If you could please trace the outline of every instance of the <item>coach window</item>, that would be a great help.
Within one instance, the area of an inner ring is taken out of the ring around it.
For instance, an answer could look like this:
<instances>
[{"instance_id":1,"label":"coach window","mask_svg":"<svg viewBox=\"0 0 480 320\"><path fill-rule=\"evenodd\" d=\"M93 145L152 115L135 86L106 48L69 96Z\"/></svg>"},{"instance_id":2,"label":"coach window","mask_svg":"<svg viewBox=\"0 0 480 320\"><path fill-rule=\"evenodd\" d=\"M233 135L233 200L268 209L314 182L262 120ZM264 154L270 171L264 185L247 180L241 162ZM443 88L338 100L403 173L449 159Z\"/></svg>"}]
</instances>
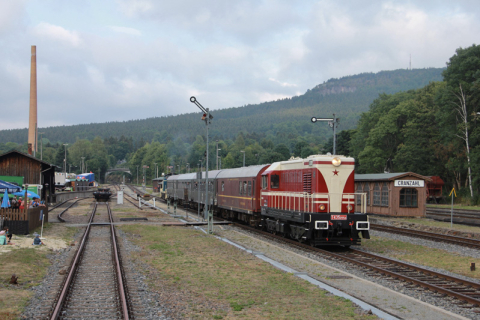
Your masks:
<instances>
[{"instance_id":1,"label":"coach window","mask_svg":"<svg viewBox=\"0 0 480 320\"><path fill-rule=\"evenodd\" d=\"M384 182L382 188L381 194L382 194L381 198L382 206L384 206L388 207L389 203L389 198L388 200L389 194L388 186L386 182Z\"/></svg>"},{"instance_id":2,"label":"coach window","mask_svg":"<svg viewBox=\"0 0 480 320\"><path fill-rule=\"evenodd\" d=\"M418 206L418 193L416 189L410 188L405 188L400 190L400 207L410 207L417 208Z\"/></svg>"},{"instance_id":3,"label":"coach window","mask_svg":"<svg viewBox=\"0 0 480 320\"><path fill-rule=\"evenodd\" d=\"M268 179L266 175L265 175L263 176L262 177L262 189L266 189L268 186Z\"/></svg>"},{"instance_id":4,"label":"coach window","mask_svg":"<svg viewBox=\"0 0 480 320\"><path fill-rule=\"evenodd\" d=\"M373 205L376 206L380 206L381 204L381 190L380 185L379 183L375 183L373 195Z\"/></svg>"},{"instance_id":5,"label":"coach window","mask_svg":"<svg viewBox=\"0 0 480 320\"><path fill-rule=\"evenodd\" d=\"M239 181L239 195L242 195L242 181Z\"/></svg>"},{"instance_id":6,"label":"coach window","mask_svg":"<svg viewBox=\"0 0 480 320\"><path fill-rule=\"evenodd\" d=\"M251 196L252 192L251 194L252 190L251 181L248 181L248 187L247 191L248 189L247 196Z\"/></svg>"},{"instance_id":7,"label":"coach window","mask_svg":"<svg viewBox=\"0 0 480 320\"><path fill-rule=\"evenodd\" d=\"M224 189L224 181L222 181L221 190L223 193Z\"/></svg>"},{"instance_id":8,"label":"coach window","mask_svg":"<svg viewBox=\"0 0 480 320\"><path fill-rule=\"evenodd\" d=\"M274 189L274 188L278 189L279 187L279 175L273 175L272 173L271 178L271 188Z\"/></svg>"},{"instance_id":9,"label":"coach window","mask_svg":"<svg viewBox=\"0 0 480 320\"><path fill-rule=\"evenodd\" d=\"M243 188L243 194L246 195L247 195L247 182L246 181L242 182L244 183Z\"/></svg>"}]
</instances>

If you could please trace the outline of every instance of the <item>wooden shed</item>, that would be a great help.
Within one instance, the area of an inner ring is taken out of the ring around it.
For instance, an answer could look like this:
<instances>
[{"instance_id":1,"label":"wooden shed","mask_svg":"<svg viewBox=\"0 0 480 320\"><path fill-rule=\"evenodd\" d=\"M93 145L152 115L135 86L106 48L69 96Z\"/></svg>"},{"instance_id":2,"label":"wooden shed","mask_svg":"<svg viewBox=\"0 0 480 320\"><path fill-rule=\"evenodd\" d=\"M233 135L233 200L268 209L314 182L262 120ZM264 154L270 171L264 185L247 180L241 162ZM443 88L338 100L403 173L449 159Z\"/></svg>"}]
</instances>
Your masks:
<instances>
[{"instance_id":1,"label":"wooden shed","mask_svg":"<svg viewBox=\"0 0 480 320\"><path fill-rule=\"evenodd\" d=\"M355 192L358 194L364 193L366 196L366 205L367 213L394 216L402 216L421 217L425 216L427 189L426 184L432 179L412 172L405 172L403 173L363 174L355 174ZM360 203L360 197L357 197L358 206Z\"/></svg>"},{"instance_id":2,"label":"wooden shed","mask_svg":"<svg viewBox=\"0 0 480 320\"><path fill-rule=\"evenodd\" d=\"M30 185L35 184L42 185L42 190L41 195L42 199L47 199L47 196L55 193L55 166L44 161L38 159L28 154L16 150L12 150L0 155L0 175L9 176L18 176L24 178L24 184Z\"/></svg>"}]
</instances>

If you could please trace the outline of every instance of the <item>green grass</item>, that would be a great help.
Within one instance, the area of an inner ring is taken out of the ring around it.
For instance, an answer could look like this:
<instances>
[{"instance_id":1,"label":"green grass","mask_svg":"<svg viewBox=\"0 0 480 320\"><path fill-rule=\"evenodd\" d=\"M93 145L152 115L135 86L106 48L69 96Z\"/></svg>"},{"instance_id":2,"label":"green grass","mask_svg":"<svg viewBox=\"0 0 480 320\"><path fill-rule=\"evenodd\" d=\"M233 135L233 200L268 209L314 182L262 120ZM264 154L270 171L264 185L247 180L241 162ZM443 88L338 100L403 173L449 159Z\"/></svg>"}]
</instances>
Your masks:
<instances>
[{"instance_id":1,"label":"green grass","mask_svg":"<svg viewBox=\"0 0 480 320\"><path fill-rule=\"evenodd\" d=\"M33 294L30 288L40 284L45 275L50 262L47 257L48 252L37 250L33 248L22 248L3 253L0 257L0 319L17 319L24 309L29 300ZM9 285L12 274L16 274L18 278L18 285Z\"/></svg>"},{"instance_id":2,"label":"green grass","mask_svg":"<svg viewBox=\"0 0 480 320\"><path fill-rule=\"evenodd\" d=\"M455 209L464 210L480 210L480 207L478 206L471 206L459 204L454 204L453 208ZM427 204L427 208L436 208L449 209L451 208L451 204Z\"/></svg>"},{"instance_id":3,"label":"green grass","mask_svg":"<svg viewBox=\"0 0 480 320\"><path fill-rule=\"evenodd\" d=\"M375 316L361 316L354 313L355 308L350 301L328 295L322 290L292 275L278 270L251 255L201 232L185 228L153 226L149 225L125 225L118 227L131 236L130 240L142 247L141 251L135 254L134 258L143 260L156 271L154 276L150 271L149 278L153 279L157 276L167 283L170 291L180 290L189 292L188 297L202 296L209 302L204 305L200 302L192 300L184 316L186 318L207 318L221 319L225 318L266 319L375 319ZM152 280L151 284L154 289L161 290L159 285ZM218 306L215 311L208 307L210 302Z\"/></svg>"},{"instance_id":4,"label":"green grass","mask_svg":"<svg viewBox=\"0 0 480 320\"><path fill-rule=\"evenodd\" d=\"M450 228L450 222L435 221L435 220L420 218L384 218L386 217L378 218L375 217L374 219L385 221L390 221L388 222L393 223L402 222L408 224L413 224L437 228L459 231L470 233L480 233L480 227L462 225L458 224L454 224Z\"/></svg>"}]
</instances>

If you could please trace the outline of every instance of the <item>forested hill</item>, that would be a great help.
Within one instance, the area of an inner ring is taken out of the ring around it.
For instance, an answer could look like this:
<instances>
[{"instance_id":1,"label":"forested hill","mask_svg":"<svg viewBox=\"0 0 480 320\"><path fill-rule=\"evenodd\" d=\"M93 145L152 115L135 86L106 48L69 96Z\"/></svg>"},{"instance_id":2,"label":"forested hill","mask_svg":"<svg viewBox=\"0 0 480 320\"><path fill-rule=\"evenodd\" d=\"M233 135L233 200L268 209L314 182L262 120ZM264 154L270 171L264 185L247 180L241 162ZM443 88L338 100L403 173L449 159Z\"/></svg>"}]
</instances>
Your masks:
<instances>
[{"instance_id":1,"label":"forested hill","mask_svg":"<svg viewBox=\"0 0 480 320\"><path fill-rule=\"evenodd\" d=\"M422 69L385 71L377 73L367 73L330 80L309 90L304 95L253 105L212 111L214 118L210 127L211 137L226 139L234 137L241 132L278 136L292 133L303 136L311 134L318 136L331 136L330 130L327 125L315 124L310 123L311 117L330 117L334 112L340 119L340 130L355 128L361 113L368 111L369 105L382 93L390 94L423 87L433 81L441 81L443 68ZM161 142L166 135L188 142L193 142L197 134L205 132L205 124L200 119L199 113L117 122L97 123L55 127L39 128L50 142L72 143L79 139L92 139L97 136L102 138L126 136L138 140L150 141L154 139ZM0 130L0 141L24 144L27 140L27 129Z\"/></svg>"}]
</instances>

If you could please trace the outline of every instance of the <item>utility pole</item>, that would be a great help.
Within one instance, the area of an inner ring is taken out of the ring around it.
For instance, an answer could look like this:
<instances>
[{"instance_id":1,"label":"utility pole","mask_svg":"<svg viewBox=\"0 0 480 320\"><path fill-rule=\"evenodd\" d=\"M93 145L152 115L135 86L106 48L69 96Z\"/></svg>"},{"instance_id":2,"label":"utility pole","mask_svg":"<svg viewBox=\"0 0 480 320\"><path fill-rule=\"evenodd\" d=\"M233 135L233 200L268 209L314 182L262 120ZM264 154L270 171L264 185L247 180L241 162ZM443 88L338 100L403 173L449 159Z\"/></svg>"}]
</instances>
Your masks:
<instances>
[{"instance_id":1,"label":"utility pole","mask_svg":"<svg viewBox=\"0 0 480 320\"><path fill-rule=\"evenodd\" d=\"M64 172L66 178L66 167L67 151L67 145L69 144L62 144L65 146L65 150L64 165Z\"/></svg>"},{"instance_id":2,"label":"utility pole","mask_svg":"<svg viewBox=\"0 0 480 320\"><path fill-rule=\"evenodd\" d=\"M137 167L137 186L138 184L138 169L139 165L135 166Z\"/></svg>"},{"instance_id":3,"label":"utility pole","mask_svg":"<svg viewBox=\"0 0 480 320\"><path fill-rule=\"evenodd\" d=\"M245 167L245 151L241 151L239 152L243 153L243 167Z\"/></svg>"},{"instance_id":4,"label":"utility pole","mask_svg":"<svg viewBox=\"0 0 480 320\"><path fill-rule=\"evenodd\" d=\"M200 170L201 162L201 161L198 163L199 171L197 174L197 180L198 198L197 197L198 216L200 219L200 184L202 175L202 171Z\"/></svg>"},{"instance_id":5,"label":"utility pole","mask_svg":"<svg viewBox=\"0 0 480 320\"><path fill-rule=\"evenodd\" d=\"M41 132L38 132L38 136L39 134L41 138L40 137L41 147L41 160L43 160L43 139L42 135L45 133Z\"/></svg>"},{"instance_id":6,"label":"utility pole","mask_svg":"<svg viewBox=\"0 0 480 320\"><path fill-rule=\"evenodd\" d=\"M85 166L84 161L85 157L81 157L81 173L85 173Z\"/></svg>"}]
</instances>

